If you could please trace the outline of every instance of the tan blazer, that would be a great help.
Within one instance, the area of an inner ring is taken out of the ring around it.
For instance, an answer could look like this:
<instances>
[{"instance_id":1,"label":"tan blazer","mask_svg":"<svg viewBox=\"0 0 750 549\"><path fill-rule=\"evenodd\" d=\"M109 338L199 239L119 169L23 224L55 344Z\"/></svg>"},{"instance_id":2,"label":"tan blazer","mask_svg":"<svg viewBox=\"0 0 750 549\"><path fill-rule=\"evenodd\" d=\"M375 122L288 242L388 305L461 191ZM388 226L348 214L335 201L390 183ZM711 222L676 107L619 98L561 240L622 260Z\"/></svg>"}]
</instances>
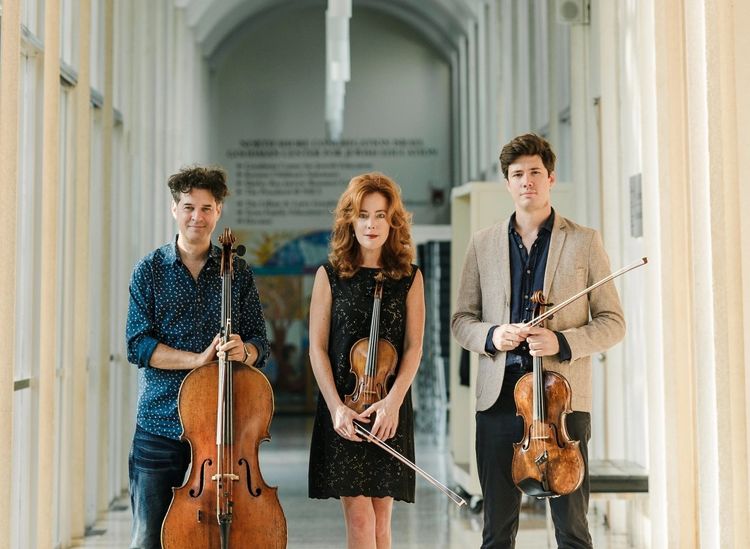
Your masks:
<instances>
[{"instance_id":1,"label":"tan blazer","mask_svg":"<svg viewBox=\"0 0 750 549\"><path fill-rule=\"evenodd\" d=\"M480 354L476 389L477 411L485 410L494 404L501 391L506 356L506 352L497 352L493 357L485 353L485 342L491 326L509 323L511 290L508 227L510 219L506 220L475 233L468 246L459 286L456 310L452 319L452 332L459 344L467 350ZM544 368L564 374L572 387L572 410L591 412L592 404L591 355L606 350L624 337L625 325L621 304L614 283L609 282L560 310L546 325L550 330L563 332L570 346L572 356L570 361L561 362L557 356L544 357ZM610 274L610 264L599 233L592 229L578 225L556 213L549 248L543 292L549 303L561 302Z\"/></svg>"}]
</instances>

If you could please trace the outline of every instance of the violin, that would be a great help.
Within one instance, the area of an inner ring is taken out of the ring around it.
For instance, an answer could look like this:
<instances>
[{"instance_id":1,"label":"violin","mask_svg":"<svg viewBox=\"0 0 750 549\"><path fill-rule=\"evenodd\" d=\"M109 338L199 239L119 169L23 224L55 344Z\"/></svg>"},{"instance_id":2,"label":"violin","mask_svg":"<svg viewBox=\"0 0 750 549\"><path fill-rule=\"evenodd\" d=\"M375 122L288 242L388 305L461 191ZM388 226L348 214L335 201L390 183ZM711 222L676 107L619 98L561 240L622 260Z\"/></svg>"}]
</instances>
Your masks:
<instances>
[{"instance_id":1,"label":"violin","mask_svg":"<svg viewBox=\"0 0 750 549\"><path fill-rule=\"evenodd\" d=\"M583 479L585 466L579 447L579 441L570 440L565 425L565 416L571 412L571 388L565 377L556 372L544 371L541 357L534 357L532 372L521 377L513 390L518 414L524 421L524 435L520 443L515 443L512 464L512 479L522 492L537 498L554 497L568 494L578 489ZM536 304L533 320L524 324L524 327L540 326L547 319L552 317L556 312L602 285L627 272L648 263L648 259L644 257L602 279L550 309L541 291L536 291L530 300Z\"/></svg>"},{"instance_id":2,"label":"violin","mask_svg":"<svg viewBox=\"0 0 750 549\"><path fill-rule=\"evenodd\" d=\"M370 406L386 397L391 382L394 377L398 360L398 354L392 343L379 337L380 310L385 276L381 271L375 277L375 284L371 323L369 337L358 340L352 347L350 351L350 372L355 376L355 385L353 391L349 394L345 395L344 404L359 414L363 412Z\"/></svg>"},{"instance_id":3,"label":"violin","mask_svg":"<svg viewBox=\"0 0 750 549\"><path fill-rule=\"evenodd\" d=\"M277 496L277 489L266 485L259 468L258 451L261 442L270 440L269 429L274 407L272 389L267 379L257 368L220 357L218 361L210 362L191 371L183 380L178 397L179 414L183 427L182 439L190 442L192 463L188 478L182 487L173 488L173 498L162 526L162 548L167 549L216 549L233 549L249 547L285 548L287 541L286 520ZM219 239L222 246L221 272L222 280L221 324L220 339L225 344L231 335L231 286L234 254L243 255L244 246L233 247L235 238L227 227Z\"/></svg>"},{"instance_id":4,"label":"violin","mask_svg":"<svg viewBox=\"0 0 750 549\"><path fill-rule=\"evenodd\" d=\"M571 388L565 377L556 372L544 371L541 357L533 357L533 371L522 376L516 384L514 391L517 413L524 421L524 438L514 445L512 464L512 479L522 492L537 498L554 497L568 494L578 489L584 478L584 461L577 441L570 440L565 424L565 416L571 412ZM540 316L547 305L541 291L536 291L530 300L536 304L534 317Z\"/></svg>"},{"instance_id":5,"label":"violin","mask_svg":"<svg viewBox=\"0 0 750 549\"><path fill-rule=\"evenodd\" d=\"M380 312L385 275L381 272L376 275L371 323L369 337L358 340L352 347L350 354L350 371L356 378L354 390L345 396L344 404L359 414L363 412L371 405L386 397L398 363L398 354L394 346L389 341L379 338ZM466 505L466 501L378 437L372 434L369 429L355 421L354 426L356 434L362 438L376 445L409 467L445 494L459 507Z\"/></svg>"}]
</instances>

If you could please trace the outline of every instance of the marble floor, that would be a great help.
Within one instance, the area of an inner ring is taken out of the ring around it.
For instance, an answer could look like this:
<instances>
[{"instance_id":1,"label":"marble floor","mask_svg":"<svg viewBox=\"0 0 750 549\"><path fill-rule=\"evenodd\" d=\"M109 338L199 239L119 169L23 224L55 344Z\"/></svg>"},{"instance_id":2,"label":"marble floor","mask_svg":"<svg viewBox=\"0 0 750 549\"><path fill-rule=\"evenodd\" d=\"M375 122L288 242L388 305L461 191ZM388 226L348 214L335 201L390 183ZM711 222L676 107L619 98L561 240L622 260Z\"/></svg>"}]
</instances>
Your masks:
<instances>
[{"instance_id":1,"label":"marble floor","mask_svg":"<svg viewBox=\"0 0 750 549\"><path fill-rule=\"evenodd\" d=\"M260 453L261 469L267 484L279 487L278 493L288 524L288 548L326 549L345 547L345 533L340 504L337 500L311 500L307 498L307 468L311 423L309 418L294 416L276 416L271 427L272 440L261 445ZM482 516L465 508L459 509L442 493L417 476L416 504L395 503L393 517L393 549L451 549L478 548L481 543ZM129 499L124 494L75 547L88 548L128 548L130 527ZM417 436L417 461L423 469L450 486L450 461L447 449L426 437ZM529 509L522 514L517 541L517 548L541 549L555 546L548 543L544 511ZM591 512L589 518L594 544L599 549L624 549L629 547L624 537L611 534L598 516Z\"/></svg>"}]
</instances>

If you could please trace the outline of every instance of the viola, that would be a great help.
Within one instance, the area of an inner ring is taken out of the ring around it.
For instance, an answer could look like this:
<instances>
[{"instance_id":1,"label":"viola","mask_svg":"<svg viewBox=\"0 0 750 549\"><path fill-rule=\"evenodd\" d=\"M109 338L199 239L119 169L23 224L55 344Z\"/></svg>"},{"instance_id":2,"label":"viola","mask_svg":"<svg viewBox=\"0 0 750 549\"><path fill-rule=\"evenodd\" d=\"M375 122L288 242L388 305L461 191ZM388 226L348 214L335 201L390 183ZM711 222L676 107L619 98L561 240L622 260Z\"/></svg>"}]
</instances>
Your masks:
<instances>
[{"instance_id":1,"label":"viola","mask_svg":"<svg viewBox=\"0 0 750 549\"><path fill-rule=\"evenodd\" d=\"M515 443L512 464L512 479L520 490L533 497L544 498L569 494L579 487L583 479L585 467L578 442L570 440L565 425L565 416L571 412L571 390L568 381L559 373L544 370L541 357L534 357L532 372L521 377L514 388L514 396L518 415L524 419L524 434L520 443ZM531 301L536 303L533 320L524 324L525 327L540 326L558 311L602 285L629 271L647 264L649 259L645 257L602 279L550 309L541 291L535 292Z\"/></svg>"},{"instance_id":2,"label":"viola","mask_svg":"<svg viewBox=\"0 0 750 549\"><path fill-rule=\"evenodd\" d=\"M220 357L218 361L210 362L191 371L183 380L178 397L179 414L183 427L182 439L190 443L192 464L188 478L182 487L173 488L173 497L162 527L162 545L164 549L215 549L235 549L248 547L285 548L287 541L286 520L278 499L276 488L266 485L259 467L258 453L260 442L270 440L269 429L274 409L272 389L267 379L257 368ZM234 254L243 255L244 247L233 248L235 238L227 227L219 239L222 246L221 272L222 280L222 323L220 333L222 343L227 343L231 334L231 286Z\"/></svg>"},{"instance_id":3,"label":"viola","mask_svg":"<svg viewBox=\"0 0 750 549\"><path fill-rule=\"evenodd\" d=\"M541 357L533 357L533 371L522 376L516 384L514 391L517 413L524 421L524 438L515 444L512 462L512 479L519 489L528 495L539 498L552 497L569 494L577 489L583 481L585 464L579 447L579 441L571 441L565 426L565 416L571 412L571 388L565 377L556 372L544 371ZM541 291L536 291L530 300L536 304L534 317L542 315L547 304Z\"/></svg>"}]
</instances>

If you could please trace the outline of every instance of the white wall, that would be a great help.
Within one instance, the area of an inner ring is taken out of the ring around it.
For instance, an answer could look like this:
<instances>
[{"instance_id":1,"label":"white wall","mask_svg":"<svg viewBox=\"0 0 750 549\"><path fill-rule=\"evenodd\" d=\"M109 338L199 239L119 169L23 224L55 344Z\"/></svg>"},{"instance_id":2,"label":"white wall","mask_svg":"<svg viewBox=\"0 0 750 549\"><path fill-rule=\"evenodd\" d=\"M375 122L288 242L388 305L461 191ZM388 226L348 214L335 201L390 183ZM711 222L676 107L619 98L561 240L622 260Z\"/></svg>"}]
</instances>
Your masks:
<instances>
[{"instance_id":1,"label":"white wall","mask_svg":"<svg viewBox=\"0 0 750 549\"><path fill-rule=\"evenodd\" d=\"M402 187L404 198L417 223L445 223L448 219L448 195L451 184L450 77L448 64L406 26L390 16L368 9L355 9L351 22L351 81L347 84L342 147L326 147L324 113L325 68L324 11L320 6L303 6L273 11L252 19L227 40L211 61L214 66L213 90L216 118L213 157L230 171L230 188L243 187L247 190L258 182L257 170L243 177L241 164L251 163L257 167L258 160L232 158L228 152L257 150L242 144L256 139L275 140L266 147L270 151L289 151L279 140L306 139L309 145L290 153L303 155L268 159L278 166L265 172L264 179L295 180L297 188L306 188L307 172L300 169L300 163L310 164L318 183L312 199L321 201L316 213L301 217L293 211L253 225L253 221L240 223L258 229L288 227L313 229L330 228L332 207L351 175L374 169L392 176ZM224 219L227 224L237 223L237 202L229 200ZM430 201L432 188L445 190L443 205L435 207ZM288 193L283 198L298 204L311 202ZM390 140L387 144L369 143L373 138ZM321 164L336 164L332 169L322 169ZM411 144L397 144L398 139L407 139ZM292 170L296 177L283 175Z\"/></svg>"}]
</instances>

